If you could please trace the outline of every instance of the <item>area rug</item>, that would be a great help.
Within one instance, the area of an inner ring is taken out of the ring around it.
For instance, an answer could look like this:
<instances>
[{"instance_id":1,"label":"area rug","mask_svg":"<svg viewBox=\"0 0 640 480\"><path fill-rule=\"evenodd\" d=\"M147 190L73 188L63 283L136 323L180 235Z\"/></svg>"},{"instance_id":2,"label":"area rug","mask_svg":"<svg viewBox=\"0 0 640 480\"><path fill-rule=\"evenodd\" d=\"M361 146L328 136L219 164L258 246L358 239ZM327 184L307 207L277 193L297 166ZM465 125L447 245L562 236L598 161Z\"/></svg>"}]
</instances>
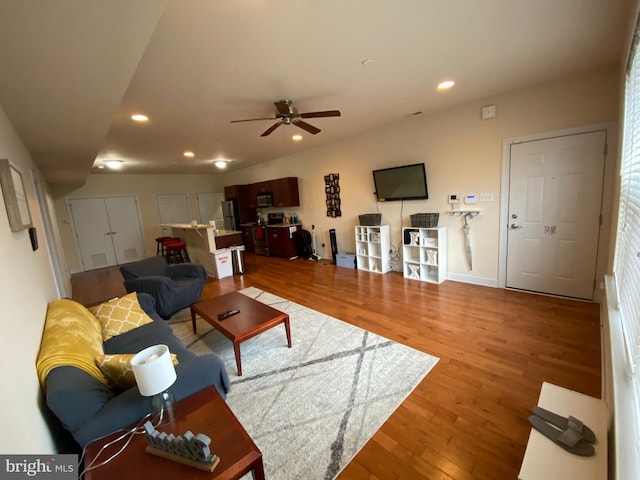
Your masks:
<instances>
[{"instance_id":1,"label":"area rug","mask_svg":"<svg viewBox=\"0 0 640 480\"><path fill-rule=\"evenodd\" d=\"M177 336L196 354L216 353L225 363L233 385L226 401L262 452L266 478L275 480L302 479L313 480L332 479L340 472L435 365L439 359L254 287L249 287L240 292L290 315L293 347L287 348L284 326L277 326L241 344L243 376L238 377L232 343L202 319L197 317L197 335L193 335L190 317L183 314L173 318L170 323Z\"/></svg>"}]
</instances>

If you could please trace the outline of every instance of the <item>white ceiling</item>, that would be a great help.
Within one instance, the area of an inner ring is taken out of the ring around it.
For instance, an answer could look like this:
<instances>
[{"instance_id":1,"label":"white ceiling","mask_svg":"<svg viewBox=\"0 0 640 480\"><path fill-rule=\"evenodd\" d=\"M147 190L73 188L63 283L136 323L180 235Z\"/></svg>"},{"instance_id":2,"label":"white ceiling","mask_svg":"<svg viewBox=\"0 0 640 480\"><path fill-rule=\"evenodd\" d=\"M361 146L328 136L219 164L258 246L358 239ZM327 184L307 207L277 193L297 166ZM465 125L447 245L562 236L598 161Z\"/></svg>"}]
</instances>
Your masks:
<instances>
[{"instance_id":1,"label":"white ceiling","mask_svg":"<svg viewBox=\"0 0 640 480\"><path fill-rule=\"evenodd\" d=\"M631 16L630 0L310 0L0 0L0 103L49 183L79 187L89 173L98 173L97 165L108 158L126 160L122 171L130 173L216 173L211 161L219 156L234 160L229 168L243 168L401 121L415 112L431 112L524 86L617 62L621 58ZM314 136L295 126L282 126L267 138L259 135L275 122L263 121L230 124L230 120L275 116L274 101L289 97L301 112L340 109L342 117L307 119L323 131ZM451 78L457 82L452 91L436 92L436 83ZM139 111L151 117L147 125L134 124L128 117ZM195 159L185 159L181 154L188 149L197 153ZM301 143L291 142L292 133L304 134Z\"/></svg>"}]
</instances>

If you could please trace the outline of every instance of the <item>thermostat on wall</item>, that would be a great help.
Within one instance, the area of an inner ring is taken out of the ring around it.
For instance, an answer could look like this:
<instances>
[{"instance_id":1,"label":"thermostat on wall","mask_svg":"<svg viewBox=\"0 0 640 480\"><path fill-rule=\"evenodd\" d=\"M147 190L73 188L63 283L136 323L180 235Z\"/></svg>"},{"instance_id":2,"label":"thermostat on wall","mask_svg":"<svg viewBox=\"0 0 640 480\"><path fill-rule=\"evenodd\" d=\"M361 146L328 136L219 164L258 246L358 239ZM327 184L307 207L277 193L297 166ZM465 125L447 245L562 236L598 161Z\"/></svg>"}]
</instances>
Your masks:
<instances>
[{"instance_id":1,"label":"thermostat on wall","mask_svg":"<svg viewBox=\"0 0 640 480\"><path fill-rule=\"evenodd\" d=\"M448 199L448 203L453 204L457 204L461 203L461 195L459 194L449 194Z\"/></svg>"},{"instance_id":2,"label":"thermostat on wall","mask_svg":"<svg viewBox=\"0 0 640 480\"><path fill-rule=\"evenodd\" d=\"M476 195L466 195L464 198L464 203L467 204L474 204L478 202L478 199Z\"/></svg>"}]
</instances>

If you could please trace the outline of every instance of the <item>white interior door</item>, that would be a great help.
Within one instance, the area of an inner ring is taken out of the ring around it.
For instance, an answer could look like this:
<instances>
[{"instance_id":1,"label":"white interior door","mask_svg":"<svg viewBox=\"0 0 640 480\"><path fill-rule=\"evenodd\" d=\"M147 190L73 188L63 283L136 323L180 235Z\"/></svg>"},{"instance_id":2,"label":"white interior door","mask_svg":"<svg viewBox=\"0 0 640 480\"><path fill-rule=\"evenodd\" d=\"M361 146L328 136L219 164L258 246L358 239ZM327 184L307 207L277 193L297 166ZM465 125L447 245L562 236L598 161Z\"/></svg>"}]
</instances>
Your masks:
<instances>
[{"instance_id":1,"label":"white interior door","mask_svg":"<svg viewBox=\"0 0 640 480\"><path fill-rule=\"evenodd\" d=\"M190 214L188 194L159 194L156 195L161 229L163 235L171 236L171 228L162 225L175 224L188 224L192 219Z\"/></svg>"},{"instance_id":2,"label":"white interior door","mask_svg":"<svg viewBox=\"0 0 640 480\"><path fill-rule=\"evenodd\" d=\"M144 241L136 196L123 196L121 197L99 197L67 199L81 263L85 271L118 265L145 258Z\"/></svg>"},{"instance_id":3,"label":"white interior door","mask_svg":"<svg viewBox=\"0 0 640 480\"><path fill-rule=\"evenodd\" d=\"M506 287L584 299L593 299L600 220L606 139L606 131L599 131L520 143L511 145L510 164Z\"/></svg>"},{"instance_id":4,"label":"white interior door","mask_svg":"<svg viewBox=\"0 0 640 480\"><path fill-rule=\"evenodd\" d=\"M124 196L122 197L111 197L105 198L105 204L109 221L111 236L117 264L120 265L145 258L144 240L140 217L136 197L132 196Z\"/></svg>"},{"instance_id":5,"label":"white interior door","mask_svg":"<svg viewBox=\"0 0 640 480\"><path fill-rule=\"evenodd\" d=\"M197 193L197 200L199 215L199 219L200 223L205 224L214 219L218 228L223 228L224 224L224 220L222 210L221 203L224 199L224 194L219 192Z\"/></svg>"},{"instance_id":6,"label":"white interior door","mask_svg":"<svg viewBox=\"0 0 640 480\"><path fill-rule=\"evenodd\" d=\"M111 235L111 231L105 205L104 198L83 198L81 199L69 199L68 202L80 257L80 261L85 271L112 266L116 265L116 258Z\"/></svg>"}]
</instances>

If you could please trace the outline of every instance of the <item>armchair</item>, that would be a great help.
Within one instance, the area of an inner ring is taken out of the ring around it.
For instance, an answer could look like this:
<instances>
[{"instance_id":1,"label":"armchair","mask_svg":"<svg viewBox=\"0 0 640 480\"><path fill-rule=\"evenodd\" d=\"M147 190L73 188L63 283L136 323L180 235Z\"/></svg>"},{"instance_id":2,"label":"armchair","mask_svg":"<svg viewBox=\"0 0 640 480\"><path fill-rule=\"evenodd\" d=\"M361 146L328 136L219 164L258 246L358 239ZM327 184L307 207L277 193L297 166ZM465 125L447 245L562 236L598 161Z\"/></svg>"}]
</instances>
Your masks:
<instances>
[{"instance_id":1,"label":"armchair","mask_svg":"<svg viewBox=\"0 0 640 480\"><path fill-rule=\"evenodd\" d=\"M143 260L122 265L120 271L124 279L124 285L127 293L135 291L149 294L155 298L157 312L165 320L170 318L172 314L186 307L199 300L207 277L204 267L200 264L188 263L168 265L163 256L154 256Z\"/></svg>"}]
</instances>

